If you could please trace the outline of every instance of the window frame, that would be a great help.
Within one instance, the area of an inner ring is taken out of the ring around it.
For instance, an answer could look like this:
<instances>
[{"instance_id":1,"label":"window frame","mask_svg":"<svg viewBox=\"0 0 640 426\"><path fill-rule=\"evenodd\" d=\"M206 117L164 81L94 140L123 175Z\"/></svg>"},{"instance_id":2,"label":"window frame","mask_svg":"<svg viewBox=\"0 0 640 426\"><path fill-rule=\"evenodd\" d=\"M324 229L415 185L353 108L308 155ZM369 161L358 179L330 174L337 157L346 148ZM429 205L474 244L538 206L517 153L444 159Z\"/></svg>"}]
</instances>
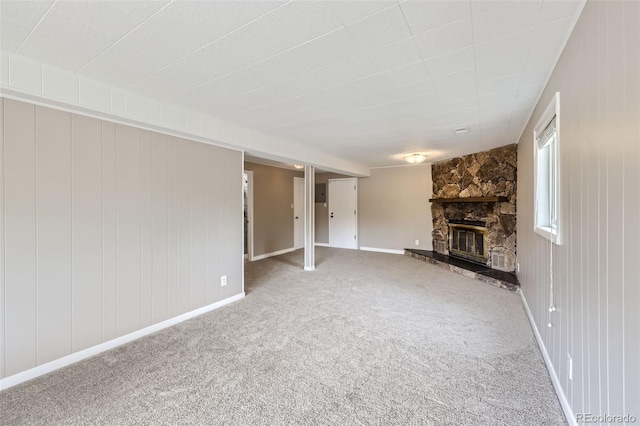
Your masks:
<instances>
[{"instance_id":1,"label":"window frame","mask_svg":"<svg viewBox=\"0 0 640 426\"><path fill-rule=\"evenodd\" d=\"M560 117L560 93L556 92L534 128L533 133L534 167L534 232L557 245L561 245L560 184L560 130L561 126ZM548 174L549 185L549 189L546 193L549 198L548 202L543 203L539 201L539 195L538 186L540 183L540 179L539 173L540 167L539 163L540 151L548 147L549 152L551 167ZM555 117L556 124L555 139L550 145L540 148L538 140L540 135ZM540 218L538 207L543 204L546 205L551 205L547 223L542 224L538 222Z\"/></svg>"}]
</instances>

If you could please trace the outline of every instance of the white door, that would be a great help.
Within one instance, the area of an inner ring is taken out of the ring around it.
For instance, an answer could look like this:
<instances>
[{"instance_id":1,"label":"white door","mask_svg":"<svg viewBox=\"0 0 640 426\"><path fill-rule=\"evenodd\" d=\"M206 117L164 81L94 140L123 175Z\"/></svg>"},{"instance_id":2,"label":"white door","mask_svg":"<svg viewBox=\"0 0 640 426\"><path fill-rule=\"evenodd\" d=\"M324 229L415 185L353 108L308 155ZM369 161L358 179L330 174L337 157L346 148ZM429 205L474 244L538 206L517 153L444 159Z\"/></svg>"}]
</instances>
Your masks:
<instances>
[{"instance_id":1,"label":"white door","mask_svg":"<svg viewBox=\"0 0 640 426\"><path fill-rule=\"evenodd\" d=\"M304 247L304 179L302 178L294 177L294 207L293 211L294 219L294 248L299 249Z\"/></svg>"},{"instance_id":2,"label":"white door","mask_svg":"<svg viewBox=\"0 0 640 426\"><path fill-rule=\"evenodd\" d=\"M329 243L331 247L357 249L358 245L357 238L357 179L352 178L348 179L330 179L328 188L329 206Z\"/></svg>"}]
</instances>

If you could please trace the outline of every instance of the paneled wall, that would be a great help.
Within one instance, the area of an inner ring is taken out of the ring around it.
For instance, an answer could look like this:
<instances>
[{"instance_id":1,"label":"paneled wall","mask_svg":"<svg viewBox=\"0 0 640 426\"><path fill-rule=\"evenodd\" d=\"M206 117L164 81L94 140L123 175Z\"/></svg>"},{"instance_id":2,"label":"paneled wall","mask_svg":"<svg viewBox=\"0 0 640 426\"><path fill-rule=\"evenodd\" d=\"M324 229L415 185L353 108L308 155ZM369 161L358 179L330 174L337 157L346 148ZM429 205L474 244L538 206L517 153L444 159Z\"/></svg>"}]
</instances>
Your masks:
<instances>
[{"instance_id":1,"label":"paneled wall","mask_svg":"<svg viewBox=\"0 0 640 426\"><path fill-rule=\"evenodd\" d=\"M518 248L522 289L562 389L574 414L613 415L631 414L640 420L640 225L640 90L640 2L588 2L519 143L518 180ZM560 92L560 228L563 244L555 245L533 232L534 193L533 178L533 127L556 92ZM557 312L549 313L552 277ZM569 356L573 361L573 380L569 378Z\"/></svg>"},{"instance_id":2,"label":"paneled wall","mask_svg":"<svg viewBox=\"0 0 640 426\"><path fill-rule=\"evenodd\" d=\"M242 292L242 160L239 152L0 97L0 130L2 219L0 223L1 256L0 307L0 377L6 377ZM220 287L220 275L228 275L228 286Z\"/></svg>"}]
</instances>

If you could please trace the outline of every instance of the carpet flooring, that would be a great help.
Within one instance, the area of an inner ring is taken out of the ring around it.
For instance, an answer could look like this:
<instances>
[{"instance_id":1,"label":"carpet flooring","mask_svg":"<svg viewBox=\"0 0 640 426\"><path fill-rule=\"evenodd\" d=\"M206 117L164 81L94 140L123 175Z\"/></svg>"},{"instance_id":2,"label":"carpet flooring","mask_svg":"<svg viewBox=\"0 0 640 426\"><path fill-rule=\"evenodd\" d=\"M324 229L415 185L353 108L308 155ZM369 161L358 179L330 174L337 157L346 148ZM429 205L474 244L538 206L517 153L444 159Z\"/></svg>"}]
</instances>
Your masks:
<instances>
[{"instance_id":1,"label":"carpet flooring","mask_svg":"<svg viewBox=\"0 0 640 426\"><path fill-rule=\"evenodd\" d=\"M406 256L317 247L317 271L304 272L302 251L246 264L246 298L222 308L0 393L0 424L5 425L219 425L527 425L551 425L566 423L518 294L468 278Z\"/></svg>"}]
</instances>

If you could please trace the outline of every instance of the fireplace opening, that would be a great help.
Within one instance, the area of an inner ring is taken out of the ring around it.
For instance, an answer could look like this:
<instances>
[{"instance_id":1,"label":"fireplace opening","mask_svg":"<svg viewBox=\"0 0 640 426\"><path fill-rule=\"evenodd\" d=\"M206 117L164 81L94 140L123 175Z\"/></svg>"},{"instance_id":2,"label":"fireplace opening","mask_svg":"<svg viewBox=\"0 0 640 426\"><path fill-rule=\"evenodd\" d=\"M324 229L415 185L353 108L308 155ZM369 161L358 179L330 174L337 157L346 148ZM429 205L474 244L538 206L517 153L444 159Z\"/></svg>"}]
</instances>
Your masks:
<instances>
[{"instance_id":1,"label":"fireplace opening","mask_svg":"<svg viewBox=\"0 0 640 426\"><path fill-rule=\"evenodd\" d=\"M489 257L487 245L487 230L485 222L467 221L461 221L449 220L449 255L461 258L481 264L486 265L488 264Z\"/></svg>"}]
</instances>

